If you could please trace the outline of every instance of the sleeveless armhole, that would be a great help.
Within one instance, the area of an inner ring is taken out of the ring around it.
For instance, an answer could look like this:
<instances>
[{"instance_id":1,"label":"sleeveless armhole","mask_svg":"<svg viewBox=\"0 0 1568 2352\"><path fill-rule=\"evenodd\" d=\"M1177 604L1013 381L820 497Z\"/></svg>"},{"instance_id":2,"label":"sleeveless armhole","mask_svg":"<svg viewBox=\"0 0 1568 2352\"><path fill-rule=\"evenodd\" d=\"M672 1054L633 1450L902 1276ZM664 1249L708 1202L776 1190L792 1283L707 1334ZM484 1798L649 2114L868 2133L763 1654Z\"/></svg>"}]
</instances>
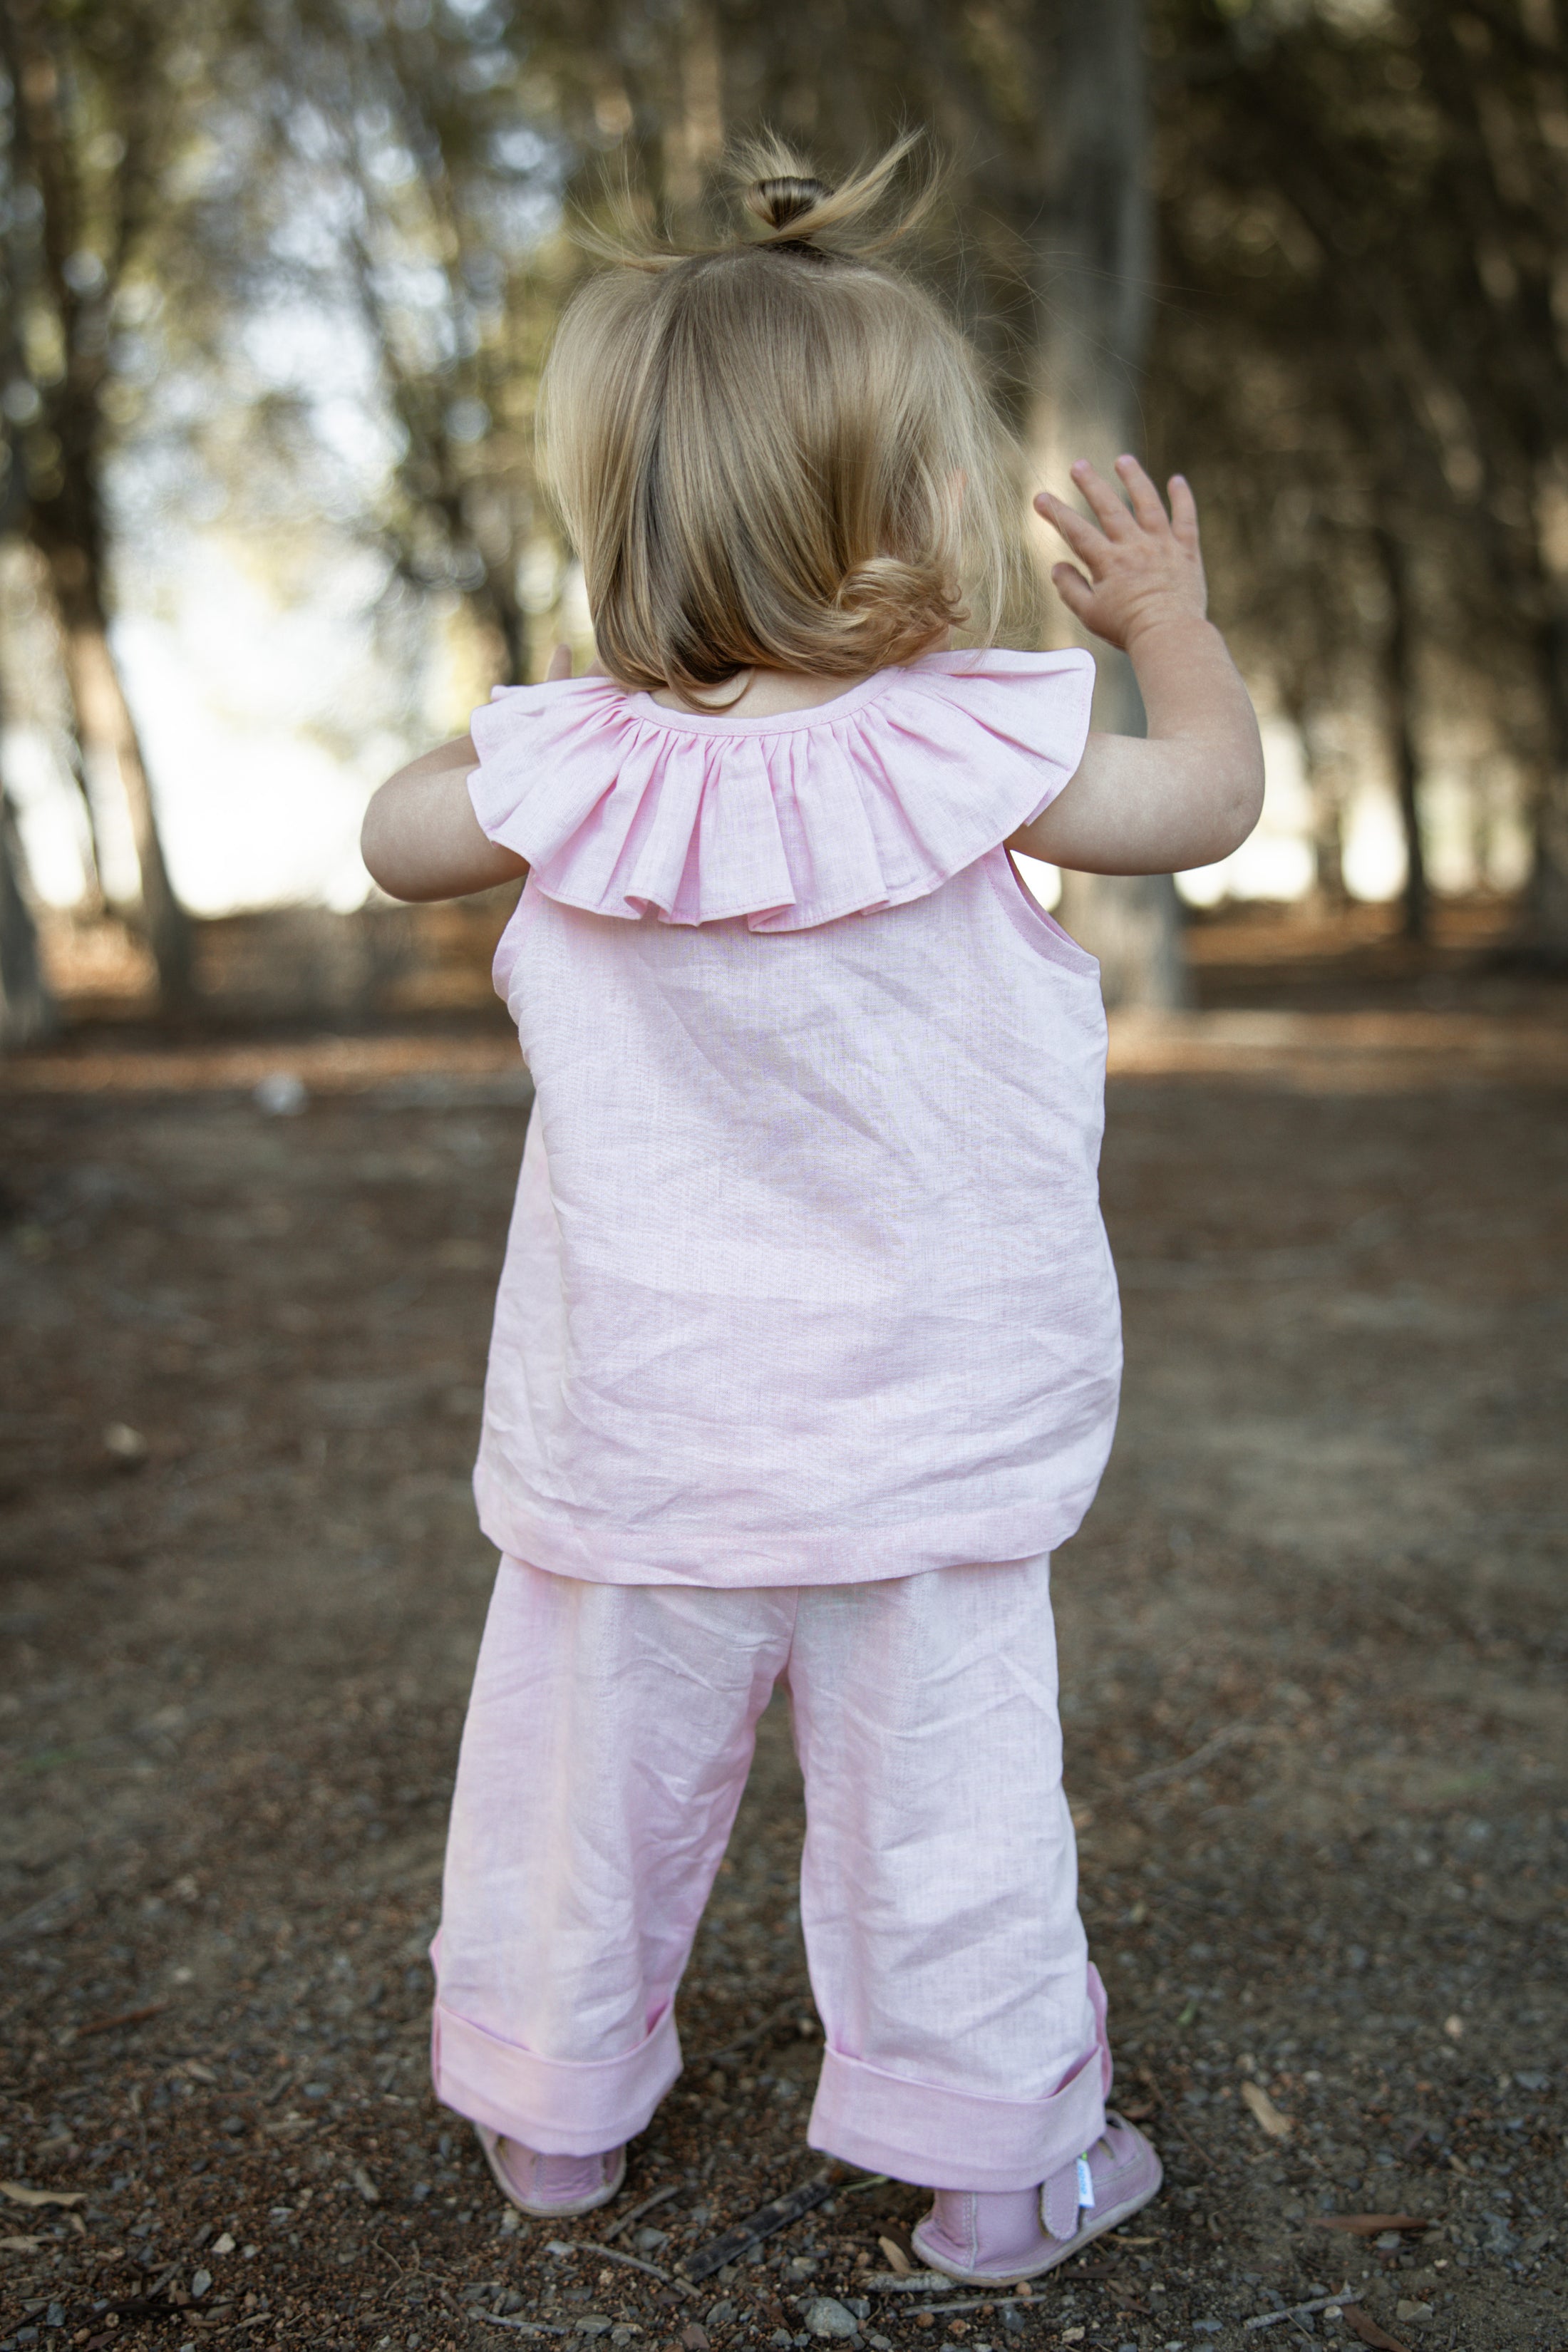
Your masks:
<instances>
[{"instance_id":1,"label":"sleeveless armhole","mask_svg":"<svg viewBox=\"0 0 1568 2352\"><path fill-rule=\"evenodd\" d=\"M1097 960L1079 944L1048 910L1042 907L1030 890L1012 851L1004 846L999 856L986 860L986 870L1009 920L1035 952L1077 974L1098 979L1100 967Z\"/></svg>"}]
</instances>

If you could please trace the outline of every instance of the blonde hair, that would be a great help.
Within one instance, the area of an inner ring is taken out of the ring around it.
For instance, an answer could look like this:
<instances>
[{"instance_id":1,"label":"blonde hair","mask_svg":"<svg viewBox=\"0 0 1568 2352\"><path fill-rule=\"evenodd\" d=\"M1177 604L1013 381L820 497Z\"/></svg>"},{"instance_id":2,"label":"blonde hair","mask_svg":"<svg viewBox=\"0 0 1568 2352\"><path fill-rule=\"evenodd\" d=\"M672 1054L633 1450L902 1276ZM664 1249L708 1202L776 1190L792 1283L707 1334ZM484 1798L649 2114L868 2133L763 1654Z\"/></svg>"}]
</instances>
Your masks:
<instances>
[{"instance_id":1,"label":"blonde hair","mask_svg":"<svg viewBox=\"0 0 1568 2352\"><path fill-rule=\"evenodd\" d=\"M915 141L908 138L834 191L776 138L746 148L734 164L752 234L715 249L684 254L647 244L596 245L614 265L589 279L567 308L544 373L540 422L542 467L583 564L601 660L627 687L670 687L689 698L751 667L847 677L911 660L950 627L987 643L1028 593L1014 446L991 404L973 350L925 290L872 258L926 210L932 188L879 232L889 182Z\"/></svg>"}]
</instances>

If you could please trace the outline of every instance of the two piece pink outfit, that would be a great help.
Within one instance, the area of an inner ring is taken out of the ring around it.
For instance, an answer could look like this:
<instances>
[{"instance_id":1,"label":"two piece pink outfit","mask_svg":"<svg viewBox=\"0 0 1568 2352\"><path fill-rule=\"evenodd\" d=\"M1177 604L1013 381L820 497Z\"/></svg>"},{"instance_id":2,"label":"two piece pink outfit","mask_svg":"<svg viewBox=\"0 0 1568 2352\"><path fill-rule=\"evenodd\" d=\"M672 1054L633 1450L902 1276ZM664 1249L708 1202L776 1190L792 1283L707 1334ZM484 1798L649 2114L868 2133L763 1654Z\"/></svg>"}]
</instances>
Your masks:
<instances>
[{"instance_id":1,"label":"two piece pink outfit","mask_svg":"<svg viewBox=\"0 0 1568 2352\"><path fill-rule=\"evenodd\" d=\"M502 691L474 717L473 803L486 833L528 860L531 875L495 963L537 1090L496 1315L476 1485L483 1528L503 1553L462 1744L446 1873L434 2042L437 2095L458 2112L544 2155L591 2155L641 2131L680 2068L674 1996L743 1787L757 1720L776 1684L787 1686L807 1799L801 1916L826 2047L810 2144L893 2178L953 2189L1026 2189L1097 2139L1109 2078L1101 1996L1078 1914L1074 1837L1063 1792L1048 1555L1077 1528L1110 1451L1121 1369L1117 1291L1097 1202L1105 1038L1095 964L1027 897L1002 845L1072 776L1087 735L1093 665L1086 654L931 656L815 709L767 719L675 712L599 677Z\"/></svg>"}]
</instances>

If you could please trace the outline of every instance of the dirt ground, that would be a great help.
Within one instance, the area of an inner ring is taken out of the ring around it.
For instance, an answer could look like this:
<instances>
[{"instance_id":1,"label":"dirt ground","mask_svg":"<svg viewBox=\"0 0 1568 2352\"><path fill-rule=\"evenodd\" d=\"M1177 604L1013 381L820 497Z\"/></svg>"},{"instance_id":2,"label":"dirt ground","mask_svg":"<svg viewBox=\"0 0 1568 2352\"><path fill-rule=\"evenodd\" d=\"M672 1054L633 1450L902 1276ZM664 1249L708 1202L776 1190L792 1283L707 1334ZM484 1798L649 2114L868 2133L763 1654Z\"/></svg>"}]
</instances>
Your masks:
<instances>
[{"instance_id":1,"label":"dirt ground","mask_svg":"<svg viewBox=\"0 0 1568 2352\"><path fill-rule=\"evenodd\" d=\"M0 1374L0 2345L478 2347L526 2326L643 2348L811 2344L825 2296L869 2347L1237 2348L1310 2341L1563 2352L1568 1746L1561 1671L1568 1064L1563 995L1490 961L1485 912L1415 957L1370 916L1334 929L1235 919L1194 934L1203 1011L1117 1032L1104 1175L1129 1332L1124 1418L1100 1502L1058 1566L1068 1757L1091 1944L1110 1987L1121 2100L1158 2141L1168 2185L1136 2221L1016 2302L888 2290L920 2193L837 2170L826 2202L692 2289L672 2267L731 2222L819 2171L803 2133L819 2045L797 1932L798 1782L776 1708L681 1999L688 2074L634 2151L621 2203L579 2222L510 2227L463 2124L431 2102L424 2046L445 1805L492 1564L468 1493L489 1306L528 1101L500 1014L455 982L330 1036L289 1025L170 1036L99 1008L48 1050L0 1068L6 1350ZM1327 2217L1412 2216L1426 2227L1356 2235Z\"/></svg>"}]
</instances>

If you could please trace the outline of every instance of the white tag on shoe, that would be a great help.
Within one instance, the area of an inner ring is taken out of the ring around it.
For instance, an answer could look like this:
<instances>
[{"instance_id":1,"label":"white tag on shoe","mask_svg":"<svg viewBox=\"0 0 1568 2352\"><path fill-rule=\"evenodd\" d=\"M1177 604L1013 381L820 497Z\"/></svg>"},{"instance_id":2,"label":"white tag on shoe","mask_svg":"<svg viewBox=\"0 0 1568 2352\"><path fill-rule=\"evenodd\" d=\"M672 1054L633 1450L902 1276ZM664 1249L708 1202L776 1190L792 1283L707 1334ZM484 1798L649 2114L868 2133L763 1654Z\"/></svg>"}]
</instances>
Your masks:
<instances>
[{"instance_id":1,"label":"white tag on shoe","mask_svg":"<svg viewBox=\"0 0 1568 2352\"><path fill-rule=\"evenodd\" d=\"M1093 2210L1096 2202L1089 2162L1087 2155L1080 2155L1077 2160L1078 2201L1080 2210Z\"/></svg>"}]
</instances>

